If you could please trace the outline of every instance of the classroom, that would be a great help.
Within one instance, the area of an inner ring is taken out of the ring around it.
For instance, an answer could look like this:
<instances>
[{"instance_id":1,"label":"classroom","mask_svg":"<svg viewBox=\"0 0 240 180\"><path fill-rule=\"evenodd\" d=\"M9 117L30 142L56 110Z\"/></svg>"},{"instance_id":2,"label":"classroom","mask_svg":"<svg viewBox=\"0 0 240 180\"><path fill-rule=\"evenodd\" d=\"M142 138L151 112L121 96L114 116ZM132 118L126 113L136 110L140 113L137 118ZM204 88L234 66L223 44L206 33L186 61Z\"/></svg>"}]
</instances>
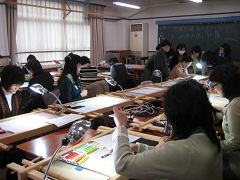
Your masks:
<instances>
[{"instance_id":1,"label":"classroom","mask_svg":"<svg viewBox=\"0 0 240 180\"><path fill-rule=\"evenodd\" d=\"M240 74L240 0L204 0L197 2L190 0L122 0L118 2L110 0L0 0L0 97L1 101L0 116L0 179L54 179L194 179L240 179L240 153L237 147L240 143L238 126L240 95ZM231 46L231 58L226 57L227 63L214 61L220 56L220 50L224 43ZM171 67L171 59L182 50L177 48L180 43L184 43L184 55ZM150 78L146 79L146 70L151 57L155 63ZM125 3L139 6L135 9L116 5L120 3ZM155 62L160 56L165 68ZM163 153L164 157L158 157L158 153ZM195 54L199 54L200 58L195 58ZM18 69L23 69L25 74ZM11 78L13 83L9 84Z\"/></svg>"}]
</instances>

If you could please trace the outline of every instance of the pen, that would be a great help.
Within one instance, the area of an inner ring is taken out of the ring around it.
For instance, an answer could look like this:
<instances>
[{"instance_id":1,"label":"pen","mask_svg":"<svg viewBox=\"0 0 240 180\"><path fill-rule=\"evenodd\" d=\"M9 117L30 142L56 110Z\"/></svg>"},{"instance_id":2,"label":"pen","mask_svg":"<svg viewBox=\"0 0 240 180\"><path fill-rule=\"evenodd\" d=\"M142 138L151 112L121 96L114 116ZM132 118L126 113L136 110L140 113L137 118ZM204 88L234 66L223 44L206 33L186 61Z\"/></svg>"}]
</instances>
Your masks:
<instances>
[{"instance_id":1,"label":"pen","mask_svg":"<svg viewBox=\"0 0 240 180\"><path fill-rule=\"evenodd\" d=\"M100 157L103 158L107 157L111 155L111 153L108 153Z\"/></svg>"}]
</instances>

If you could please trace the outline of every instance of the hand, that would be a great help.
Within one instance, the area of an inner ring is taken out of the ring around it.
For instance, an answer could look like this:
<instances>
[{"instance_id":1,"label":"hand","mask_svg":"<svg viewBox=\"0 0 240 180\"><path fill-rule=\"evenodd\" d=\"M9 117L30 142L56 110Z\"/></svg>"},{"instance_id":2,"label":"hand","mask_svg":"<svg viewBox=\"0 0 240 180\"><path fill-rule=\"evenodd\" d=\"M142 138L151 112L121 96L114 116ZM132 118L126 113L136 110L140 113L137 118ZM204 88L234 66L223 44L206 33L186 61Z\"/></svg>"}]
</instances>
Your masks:
<instances>
[{"instance_id":1,"label":"hand","mask_svg":"<svg viewBox=\"0 0 240 180\"><path fill-rule=\"evenodd\" d=\"M82 90L80 94L81 94L82 97L86 97L88 92L86 91L88 90Z\"/></svg>"},{"instance_id":2,"label":"hand","mask_svg":"<svg viewBox=\"0 0 240 180\"><path fill-rule=\"evenodd\" d=\"M134 152L137 152L138 150L138 144L132 143L130 143L131 150Z\"/></svg>"},{"instance_id":3,"label":"hand","mask_svg":"<svg viewBox=\"0 0 240 180\"><path fill-rule=\"evenodd\" d=\"M119 108L117 107L113 107L114 115L114 119L116 126L126 126L127 122L127 117L126 113Z\"/></svg>"}]
</instances>

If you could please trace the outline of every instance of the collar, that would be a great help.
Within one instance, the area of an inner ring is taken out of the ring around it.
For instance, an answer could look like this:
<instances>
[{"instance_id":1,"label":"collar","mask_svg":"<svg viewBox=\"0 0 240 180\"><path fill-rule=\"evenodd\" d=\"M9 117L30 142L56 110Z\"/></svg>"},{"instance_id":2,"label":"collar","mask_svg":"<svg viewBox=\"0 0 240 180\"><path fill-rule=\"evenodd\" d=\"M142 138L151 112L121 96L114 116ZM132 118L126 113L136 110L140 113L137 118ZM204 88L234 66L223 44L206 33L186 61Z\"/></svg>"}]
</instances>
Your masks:
<instances>
[{"instance_id":1,"label":"collar","mask_svg":"<svg viewBox=\"0 0 240 180\"><path fill-rule=\"evenodd\" d=\"M7 91L2 87L1 86L3 93L6 95L8 95L13 94Z\"/></svg>"},{"instance_id":2,"label":"collar","mask_svg":"<svg viewBox=\"0 0 240 180\"><path fill-rule=\"evenodd\" d=\"M67 76L74 85L75 83L75 82L72 75L71 74L67 74Z\"/></svg>"}]
</instances>

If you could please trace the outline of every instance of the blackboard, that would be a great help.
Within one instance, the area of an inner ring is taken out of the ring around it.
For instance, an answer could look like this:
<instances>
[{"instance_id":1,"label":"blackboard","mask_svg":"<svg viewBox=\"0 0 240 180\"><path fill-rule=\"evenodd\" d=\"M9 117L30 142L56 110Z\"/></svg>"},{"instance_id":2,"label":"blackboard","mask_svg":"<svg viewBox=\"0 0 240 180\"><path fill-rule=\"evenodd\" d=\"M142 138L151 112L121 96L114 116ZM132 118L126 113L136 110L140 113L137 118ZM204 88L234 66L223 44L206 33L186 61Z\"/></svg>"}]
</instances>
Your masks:
<instances>
[{"instance_id":1,"label":"blackboard","mask_svg":"<svg viewBox=\"0 0 240 180\"><path fill-rule=\"evenodd\" d=\"M237 21L235 17L234 20L226 21L223 19L216 18L215 21L212 18L211 20L207 19L199 19L198 22L190 22L186 20L182 21L175 21L172 23L168 23L164 25L164 23L158 23L158 32L159 42L163 38L165 38L172 42L174 50L175 50L178 43L185 43L187 49L187 53L190 54L191 48L193 46L196 44L200 45L201 49L204 51L215 51L219 46L225 42L231 45L231 50L232 60L240 60L240 17Z\"/></svg>"}]
</instances>

